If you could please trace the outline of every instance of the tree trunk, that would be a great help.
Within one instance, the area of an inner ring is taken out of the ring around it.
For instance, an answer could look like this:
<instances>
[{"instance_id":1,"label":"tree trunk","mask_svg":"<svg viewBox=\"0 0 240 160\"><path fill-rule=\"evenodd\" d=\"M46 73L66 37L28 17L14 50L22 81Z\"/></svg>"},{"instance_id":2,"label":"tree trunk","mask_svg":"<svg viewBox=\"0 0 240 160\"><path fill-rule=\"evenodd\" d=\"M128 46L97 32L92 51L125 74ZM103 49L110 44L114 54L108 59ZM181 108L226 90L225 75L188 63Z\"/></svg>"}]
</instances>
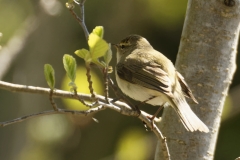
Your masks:
<instances>
[{"instance_id":1,"label":"tree trunk","mask_svg":"<svg viewBox=\"0 0 240 160\"><path fill-rule=\"evenodd\" d=\"M236 53L239 35L240 25L240 0L210 0L206 1L194 0L189 0L179 50L176 63L177 70L182 74L192 90L194 95L200 104L194 104L189 100L189 104L201 120L209 127L210 133L188 132L181 123L177 115L171 107L165 108L162 119L162 121L159 126L164 135L167 139L170 155L172 160L201 160L205 159L209 160L213 159L221 118L224 102L236 68ZM163 157L162 152L161 143L158 143L155 156L155 160L159 160Z\"/></svg>"}]
</instances>

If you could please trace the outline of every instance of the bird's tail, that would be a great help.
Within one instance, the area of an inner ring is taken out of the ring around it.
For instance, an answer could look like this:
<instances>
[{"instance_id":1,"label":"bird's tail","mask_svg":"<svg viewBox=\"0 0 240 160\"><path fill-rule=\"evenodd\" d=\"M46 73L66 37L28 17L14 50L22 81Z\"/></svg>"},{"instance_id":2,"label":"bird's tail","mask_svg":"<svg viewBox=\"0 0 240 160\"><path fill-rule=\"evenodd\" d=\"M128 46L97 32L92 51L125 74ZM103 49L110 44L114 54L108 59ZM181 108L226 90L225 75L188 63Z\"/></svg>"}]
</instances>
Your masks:
<instances>
[{"instance_id":1,"label":"bird's tail","mask_svg":"<svg viewBox=\"0 0 240 160\"><path fill-rule=\"evenodd\" d=\"M180 118L181 121L187 130L192 132L195 131L199 130L199 131L208 133L209 131L208 127L203 123L191 109L187 102L186 101L184 96L176 92L175 91L174 98L172 100L174 110L175 110Z\"/></svg>"}]
</instances>

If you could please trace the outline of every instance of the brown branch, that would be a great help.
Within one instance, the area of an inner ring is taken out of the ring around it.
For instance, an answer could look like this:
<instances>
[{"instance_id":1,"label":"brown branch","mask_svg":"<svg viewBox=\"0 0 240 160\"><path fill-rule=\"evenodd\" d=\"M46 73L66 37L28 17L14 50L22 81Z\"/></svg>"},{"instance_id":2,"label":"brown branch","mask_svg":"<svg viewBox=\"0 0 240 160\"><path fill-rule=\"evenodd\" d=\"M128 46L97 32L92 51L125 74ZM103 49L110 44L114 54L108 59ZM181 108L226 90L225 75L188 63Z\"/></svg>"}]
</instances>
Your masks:
<instances>
[{"instance_id":1,"label":"brown branch","mask_svg":"<svg viewBox=\"0 0 240 160\"><path fill-rule=\"evenodd\" d=\"M58 111L58 108L55 102L54 101L52 95L53 97L53 94L54 90L52 89L50 89L49 98L50 102L53 107L54 110L57 111Z\"/></svg>"},{"instance_id":2,"label":"brown branch","mask_svg":"<svg viewBox=\"0 0 240 160\"><path fill-rule=\"evenodd\" d=\"M98 106L90 109L86 111L80 111L59 109L56 111L52 110L50 111L46 111L30 115L24 116L19 118L4 122L0 122L0 126L5 126L16 123L21 122L28 119L45 115L58 114L79 114L87 116L91 113L96 113L107 108L114 110L124 115L137 117L145 123L146 123L149 128L151 128L152 126L151 120L146 117L150 117L152 116L142 110L140 115L139 116L139 112L132 109L128 104L118 101L109 104L105 102L105 97L100 95L96 95L96 97L99 101L98 102ZM49 88L36 87L9 83L7 82L0 81L0 88L6 90L14 92L21 92L37 94L42 94L49 95L51 91ZM77 99L77 100L81 99L89 101L92 99L90 94L77 93L77 96L73 93L56 89L52 93L52 97L59 98L66 98ZM167 155L166 159L170 160L169 152L168 149L165 138L155 124L153 124L153 130L152 130L159 140L161 140L163 148L163 152ZM114 100L111 98L109 98L109 102L110 101ZM154 121L159 121L156 119L154 119Z\"/></svg>"},{"instance_id":3,"label":"brown branch","mask_svg":"<svg viewBox=\"0 0 240 160\"><path fill-rule=\"evenodd\" d=\"M95 103L97 103L98 99L97 100L96 95L93 88L93 83L91 77L91 71L90 64L86 62L86 66L85 64L86 68L86 72L87 70L86 74L88 83L89 84L89 88L92 100L97 102Z\"/></svg>"},{"instance_id":4,"label":"brown branch","mask_svg":"<svg viewBox=\"0 0 240 160\"><path fill-rule=\"evenodd\" d=\"M108 82L109 84L108 77L108 67L105 67L103 70L104 80L105 84L104 82L105 89L105 91L104 89L106 103L110 104L108 103L110 103L108 99L109 97L109 89Z\"/></svg>"},{"instance_id":5,"label":"brown branch","mask_svg":"<svg viewBox=\"0 0 240 160\"><path fill-rule=\"evenodd\" d=\"M102 106L98 106L100 107L93 108L86 111L82 111L70 110L62 109L46 111L41 112L29 115L28 115L21 117L11 120L3 122L0 122L0 126L2 127L6 127L5 126L21 122L29 119L34 118L41 116L56 114L64 114L81 115L87 116L91 113L97 112L104 109Z\"/></svg>"},{"instance_id":6,"label":"brown branch","mask_svg":"<svg viewBox=\"0 0 240 160\"><path fill-rule=\"evenodd\" d=\"M82 99L84 98L79 97L77 91L76 87L74 90L74 94L76 98L77 99L84 105L90 108L95 107L93 106L97 103L93 103L91 104L87 103Z\"/></svg>"},{"instance_id":7,"label":"brown branch","mask_svg":"<svg viewBox=\"0 0 240 160\"><path fill-rule=\"evenodd\" d=\"M80 8L80 9L81 14L79 18L78 16L73 10L73 8L68 8L70 12L73 16L78 22L81 26L84 32L86 40L88 41L89 33L85 23L84 7L84 4L86 0L81 0L81 1L80 3L76 1L74 1Z\"/></svg>"}]
</instances>

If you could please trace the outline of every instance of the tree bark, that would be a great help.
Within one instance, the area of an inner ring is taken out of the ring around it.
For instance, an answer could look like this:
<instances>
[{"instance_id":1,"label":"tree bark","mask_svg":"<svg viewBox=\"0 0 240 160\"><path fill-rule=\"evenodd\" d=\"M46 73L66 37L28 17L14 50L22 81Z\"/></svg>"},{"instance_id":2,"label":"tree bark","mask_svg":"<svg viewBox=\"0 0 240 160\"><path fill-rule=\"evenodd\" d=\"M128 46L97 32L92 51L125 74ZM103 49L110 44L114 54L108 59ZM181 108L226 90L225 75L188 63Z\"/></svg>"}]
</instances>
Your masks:
<instances>
[{"instance_id":1,"label":"tree bark","mask_svg":"<svg viewBox=\"0 0 240 160\"><path fill-rule=\"evenodd\" d=\"M210 0L206 1L194 0L189 0L178 54L176 64L177 70L182 74L192 90L194 95L200 104L195 104L189 101L189 104L201 120L209 127L210 133L188 132L186 130L180 122L179 118L171 107L165 108L163 114L162 121L159 126L165 137L166 136L171 158L173 160L192 160L213 159L221 118L224 102L236 68L236 55L240 26L240 0ZM155 156L155 160L162 159L163 155L160 141L158 143Z\"/></svg>"}]
</instances>

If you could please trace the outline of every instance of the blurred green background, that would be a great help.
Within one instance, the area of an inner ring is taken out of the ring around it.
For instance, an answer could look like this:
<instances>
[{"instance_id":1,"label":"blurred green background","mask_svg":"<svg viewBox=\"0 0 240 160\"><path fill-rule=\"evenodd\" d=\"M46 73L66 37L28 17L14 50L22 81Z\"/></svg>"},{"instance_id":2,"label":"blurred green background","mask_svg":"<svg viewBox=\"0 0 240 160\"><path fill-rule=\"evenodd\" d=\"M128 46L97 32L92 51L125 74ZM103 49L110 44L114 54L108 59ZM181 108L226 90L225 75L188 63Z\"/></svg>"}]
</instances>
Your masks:
<instances>
[{"instance_id":1,"label":"blurred green background","mask_svg":"<svg viewBox=\"0 0 240 160\"><path fill-rule=\"evenodd\" d=\"M124 116L111 110L106 110L91 116L98 119L99 123L94 122L90 117L56 115L44 116L5 127L0 129L0 159L5 160L94 160L124 160L128 159L135 160L142 160L153 159L156 142L156 138L151 132L147 132L140 121L136 118ZM84 91L85 76L82 61L73 54L75 50L88 47L81 27L65 7L65 0L0 0L0 31L2 35L0 39L0 58L3 52L15 54L14 59L1 80L13 83L47 87L43 72L44 64L49 63L55 68L56 76L56 88L68 89L62 62L63 54L70 54L76 57L79 66L78 73L79 91ZM97 24L105 27L105 39L109 42L117 43L129 34L139 34L147 38L156 49L162 52L174 62L178 48L187 4L187 0L150 0L146 1L142 0L104 0L98 1L87 0L85 7L86 23L90 33ZM240 155L240 126L240 104L239 100L240 90L240 73L237 69L226 103L217 145L215 159L219 160L234 159ZM4 121L30 114L52 109L47 96L22 93L16 93L0 90L0 121ZM59 108L69 108L80 109L80 104L75 102L56 99ZM102 93L102 77L96 69L94 84L98 93ZM142 109L153 114L157 108L143 106ZM111 65L115 64L115 54L111 63ZM3 69L8 64L0 64ZM236 64L240 63L239 56ZM114 72L111 76L115 79ZM75 11L79 13L77 6Z\"/></svg>"}]
</instances>

